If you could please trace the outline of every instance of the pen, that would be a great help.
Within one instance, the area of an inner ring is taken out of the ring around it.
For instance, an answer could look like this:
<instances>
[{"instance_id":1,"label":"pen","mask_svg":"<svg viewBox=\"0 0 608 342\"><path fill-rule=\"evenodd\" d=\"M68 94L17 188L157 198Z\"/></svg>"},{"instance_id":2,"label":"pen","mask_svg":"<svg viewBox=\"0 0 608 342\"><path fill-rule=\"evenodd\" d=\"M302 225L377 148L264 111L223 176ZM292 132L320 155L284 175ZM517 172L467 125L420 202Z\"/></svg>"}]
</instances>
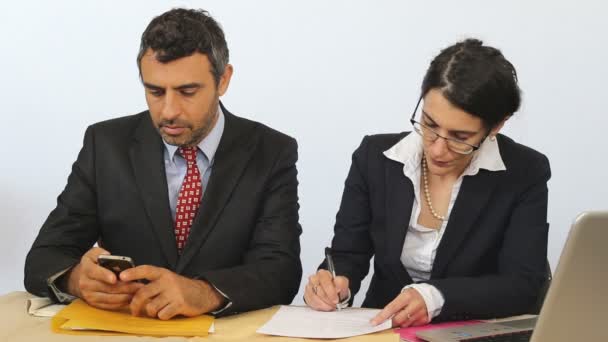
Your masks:
<instances>
[{"instance_id":1,"label":"pen","mask_svg":"<svg viewBox=\"0 0 608 342\"><path fill-rule=\"evenodd\" d=\"M336 279L335 267L332 256L331 255L331 248L326 246L325 250L325 254L327 262L329 272L330 272L332 276L332 280ZM337 305L336 303L336 309L341 312L341 307L339 302ZM339 295L338 296L338 300L340 300Z\"/></svg>"}]
</instances>

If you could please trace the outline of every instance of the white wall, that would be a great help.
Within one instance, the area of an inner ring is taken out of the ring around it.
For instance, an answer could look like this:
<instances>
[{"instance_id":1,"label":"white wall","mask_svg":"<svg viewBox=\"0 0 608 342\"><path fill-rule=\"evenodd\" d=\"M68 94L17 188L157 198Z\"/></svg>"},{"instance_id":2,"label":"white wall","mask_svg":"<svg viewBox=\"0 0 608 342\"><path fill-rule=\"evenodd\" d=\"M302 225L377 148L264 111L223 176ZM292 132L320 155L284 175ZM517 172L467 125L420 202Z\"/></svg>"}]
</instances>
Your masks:
<instances>
[{"instance_id":1,"label":"white wall","mask_svg":"<svg viewBox=\"0 0 608 342\"><path fill-rule=\"evenodd\" d=\"M421 79L431 59L440 49L464 37L476 36L500 48L518 69L525 99L522 110L508 123L505 132L521 142L548 154L554 174L550 186L549 219L551 223L549 257L554 268L574 216L584 209L607 209L608 187L605 183L607 142L603 134L608 124L605 93L607 76L606 7L601 1L447 1L443 4L420 1L329 1L317 0L295 1L156 1L14 1L0 5L0 126L2 141L0 176L0 214L1 224L0 293L22 289L23 266L26 253L63 186L81 144L85 126L98 121L144 110L145 102L135 63L140 35L151 18L174 6L205 7L224 25L236 75L223 102L233 112L268 124L297 138L300 145L299 171L304 275L312 273L322 256L322 247L328 245L351 154L365 134L409 130L408 117L415 104Z\"/></svg>"}]
</instances>

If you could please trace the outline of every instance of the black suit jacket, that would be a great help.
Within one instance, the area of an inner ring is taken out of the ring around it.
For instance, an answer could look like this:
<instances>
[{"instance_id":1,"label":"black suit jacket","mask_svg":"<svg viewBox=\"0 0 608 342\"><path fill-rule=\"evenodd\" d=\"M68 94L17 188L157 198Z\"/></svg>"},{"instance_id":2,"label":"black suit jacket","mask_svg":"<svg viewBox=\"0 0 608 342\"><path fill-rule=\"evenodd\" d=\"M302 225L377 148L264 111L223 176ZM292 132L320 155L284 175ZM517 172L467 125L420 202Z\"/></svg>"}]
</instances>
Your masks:
<instances>
[{"instance_id":1,"label":"black suit jacket","mask_svg":"<svg viewBox=\"0 0 608 342\"><path fill-rule=\"evenodd\" d=\"M435 258L429 282L441 291L446 301L437 320L494 317L522 314L531 310L547 277L546 266L548 226L547 221L547 182L550 177L550 166L545 156L500 134L497 138L506 171L492 172L482 169L476 176L465 176ZM403 174L403 164L387 158L382 154L408 134L402 133L370 136L364 138L359 148L354 152L335 226L335 234L332 244L337 272L349 278L352 294L359 290L361 281L369 271L369 259L374 256L374 273L363 306L381 308L395 298L404 286L413 282L400 259L414 201L413 183Z\"/></svg>"},{"instance_id":2,"label":"black suit jacket","mask_svg":"<svg viewBox=\"0 0 608 342\"><path fill-rule=\"evenodd\" d=\"M77 263L81 257L99 239L112 254L130 256L138 265L147 264L163 267L190 278L206 279L230 298L234 305L223 313L237 312L290 303L297 292L301 278L298 212L297 179L297 145L294 139L261 124L234 116L224 108L225 128L215 156L212 173L188 239L181 256L177 252L163 160L164 145L147 112L98 123L87 128L83 147L54 209L42 227L27 257L25 267L25 286L28 291L41 296L48 295L47 280L50 276Z\"/></svg>"}]
</instances>

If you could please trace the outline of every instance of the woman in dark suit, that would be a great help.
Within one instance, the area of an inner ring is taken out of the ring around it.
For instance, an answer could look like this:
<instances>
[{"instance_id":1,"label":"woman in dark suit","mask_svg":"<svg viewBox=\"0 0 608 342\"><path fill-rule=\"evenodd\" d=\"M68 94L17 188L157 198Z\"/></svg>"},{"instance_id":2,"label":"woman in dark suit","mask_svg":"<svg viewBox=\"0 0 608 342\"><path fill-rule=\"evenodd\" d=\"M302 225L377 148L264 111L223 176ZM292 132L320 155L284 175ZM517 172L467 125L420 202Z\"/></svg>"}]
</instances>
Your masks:
<instances>
[{"instance_id":1,"label":"woman in dark suit","mask_svg":"<svg viewBox=\"0 0 608 342\"><path fill-rule=\"evenodd\" d=\"M394 326L422 325L434 320L452 320L508 316L530 312L536 303L547 277L546 266L548 225L547 220L547 182L550 177L549 162L544 155L498 133L504 124L520 107L520 95L515 68L498 50L472 38L444 49L431 63L423 80L420 99L411 117L414 132L366 136L353 156L336 222L331 254L335 268L335 278L328 270L326 259L316 274L311 275L305 291L305 303L317 310L329 311L351 303L368 271L370 258L374 255L374 273L362 307L384 308L371 322L377 324L392 317Z\"/></svg>"}]
</instances>

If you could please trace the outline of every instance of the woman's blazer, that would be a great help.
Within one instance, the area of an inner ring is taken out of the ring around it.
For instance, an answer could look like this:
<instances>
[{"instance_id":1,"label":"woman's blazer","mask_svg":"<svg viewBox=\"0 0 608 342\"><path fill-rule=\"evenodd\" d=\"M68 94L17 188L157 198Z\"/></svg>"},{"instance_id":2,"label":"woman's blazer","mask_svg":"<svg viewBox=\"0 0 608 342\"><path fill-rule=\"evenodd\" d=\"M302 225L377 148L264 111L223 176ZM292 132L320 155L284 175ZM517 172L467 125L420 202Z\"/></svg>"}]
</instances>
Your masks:
<instances>
[{"instance_id":1,"label":"woman's blazer","mask_svg":"<svg viewBox=\"0 0 608 342\"><path fill-rule=\"evenodd\" d=\"M442 239L436 253L429 283L439 289L446 301L436 321L507 316L529 312L536 303L541 289L547 278L546 269L548 225L547 221L548 181L551 173L548 159L541 153L522 145L503 135L498 135L497 140L506 171L492 172L482 169L474 176L465 176ZM378 308L383 307L396 297L403 287L413 282L400 259L410 219L414 198L413 183L404 175L403 164L387 158L383 153L405 137L408 133L366 136L354 154L336 221L332 246L337 274L349 277L351 293L355 294L368 271L370 258L374 256L374 273L362 306Z\"/></svg>"}]
</instances>

